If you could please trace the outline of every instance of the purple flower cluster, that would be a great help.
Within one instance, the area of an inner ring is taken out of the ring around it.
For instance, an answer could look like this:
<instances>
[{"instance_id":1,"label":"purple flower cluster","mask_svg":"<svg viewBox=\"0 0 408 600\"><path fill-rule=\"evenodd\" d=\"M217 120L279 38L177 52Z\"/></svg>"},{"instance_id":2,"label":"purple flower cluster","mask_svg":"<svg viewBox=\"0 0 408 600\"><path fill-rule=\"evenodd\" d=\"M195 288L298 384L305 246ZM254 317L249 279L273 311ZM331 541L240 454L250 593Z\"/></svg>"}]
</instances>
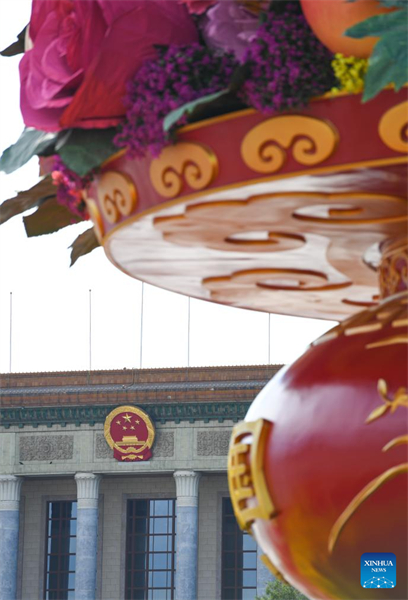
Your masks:
<instances>
[{"instance_id":1,"label":"purple flower cluster","mask_svg":"<svg viewBox=\"0 0 408 600\"><path fill-rule=\"evenodd\" d=\"M127 147L130 156L143 158L149 150L153 156L157 156L165 145L169 143L169 134L163 130L163 119L173 110L187 103L210 94L220 91L229 85L236 63L234 57L230 54L217 55L201 44L193 44L188 46L171 45L159 50L159 58L146 61L133 80L128 84L125 104L127 108L126 120L113 142L120 147ZM187 122L184 118L179 121L179 125Z\"/></svg>"},{"instance_id":2,"label":"purple flower cluster","mask_svg":"<svg viewBox=\"0 0 408 600\"><path fill-rule=\"evenodd\" d=\"M52 177L53 182L57 187L56 195L58 203L66 207L75 215L84 220L89 220L89 215L84 200L83 193L93 178L92 174L88 174L86 177L82 178L66 166L60 157L56 156L55 161L53 166Z\"/></svg>"},{"instance_id":3,"label":"purple flower cluster","mask_svg":"<svg viewBox=\"0 0 408 600\"><path fill-rule=\"evenodd\" d=\"M249 75L241 91L241 98L248 104L265 113L306 106L311 97L321 94L331 89L335 80L331 64L333 56L317 39L304 18L298 2L273 2L264 17L264 22L259 28L255 37L250 43L243 60L249 66Z\"/></svg>"}]
</instances>

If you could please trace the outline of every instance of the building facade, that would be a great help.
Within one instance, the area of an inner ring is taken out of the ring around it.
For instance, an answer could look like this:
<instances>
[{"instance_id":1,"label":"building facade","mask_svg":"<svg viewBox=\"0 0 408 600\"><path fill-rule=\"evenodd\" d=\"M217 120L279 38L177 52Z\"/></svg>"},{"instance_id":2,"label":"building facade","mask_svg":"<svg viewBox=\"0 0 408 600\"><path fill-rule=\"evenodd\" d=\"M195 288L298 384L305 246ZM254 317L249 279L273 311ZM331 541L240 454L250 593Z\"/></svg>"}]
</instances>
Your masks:
<instances>
[{"instance_id":1,"label":"building facade","mask_svg":"<svg viewBox=\"0 0 408 600\"><path fill-rule=\"evenodd\" d=\"M0 600L65 600L123 600L251 600L263 593L272 576L263 564L253 539L238 529L229 499L226 467L229 439L233 425L242 419L254 397L277 371L279 366L232 367L23 374L3 375L1 383L0 452ZM137 461L117 460L105 438L104 425L107 415L119 406L140 407L154 423L155 435L151 459Z\"/></svg>"}]
</instances>

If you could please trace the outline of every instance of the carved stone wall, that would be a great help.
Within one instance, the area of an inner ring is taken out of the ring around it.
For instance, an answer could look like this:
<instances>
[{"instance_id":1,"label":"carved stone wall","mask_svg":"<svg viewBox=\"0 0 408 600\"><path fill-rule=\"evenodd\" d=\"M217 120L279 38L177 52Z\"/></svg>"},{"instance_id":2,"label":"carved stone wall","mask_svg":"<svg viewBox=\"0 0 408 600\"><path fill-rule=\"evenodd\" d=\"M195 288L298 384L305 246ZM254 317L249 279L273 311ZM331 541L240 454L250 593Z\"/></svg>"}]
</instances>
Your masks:
<instances>
[{"instance_id":1,"label":"carved stone wall","mask_svg":"<svg viewBox=\"0 0 408 600\"><path fill-rule=\"evenodd\" d=\"M36 435L21 436L19 440L19 453L20 461L39 461L68 460L73 459L74 436L70 435Z\"/></svg>"},{"instance_id":2,"label":"carved stone wall","mask_svg":"<svg viewBox=\"0 0 408 600\"><path fill-rule=\"evenodd\" d=\"M216 431L209 430L205 431L199 431L197 434L197 456L223 456L228 454L229 443L231 435L231 430Z\"/></svg>"},{"instance_id":3,"label":"carved stone wall","mask_svg":"<svg viewBox=\"0 0 408 600\"><path fill-rule=\"evenodd\" d=\"M156 439L152 449L153 458L173 457L174 453L174 432L165 432L158 430L160 431L156 431ZM96 434L95 439L95 458L100 459L106 459L111 458L113 461L113 452L106 442L103 434Z\"/></svg>"},{"instance_id":4,"label":"carved stone wall","mask_svg":"<svg viewBox=\"0 0 408 600\"><path fill-rule=\"evenodd\" d=\"M158 431L156 440L152 450L153 454L153 457L172 457L174 454L174 432L168 432Z\"/></svg>"},{"instance_id":5,"label":"carved stone wall","mask_svg":"<svg viewBox=\"0 0 408 600\"><path fill-rule=\"evenodd\" d=\"M94 449L95 458L102 459L113 458L113 452L107 443L103 434L96 434L95 437L95 451Z\"/></svg>"}]
</instances>

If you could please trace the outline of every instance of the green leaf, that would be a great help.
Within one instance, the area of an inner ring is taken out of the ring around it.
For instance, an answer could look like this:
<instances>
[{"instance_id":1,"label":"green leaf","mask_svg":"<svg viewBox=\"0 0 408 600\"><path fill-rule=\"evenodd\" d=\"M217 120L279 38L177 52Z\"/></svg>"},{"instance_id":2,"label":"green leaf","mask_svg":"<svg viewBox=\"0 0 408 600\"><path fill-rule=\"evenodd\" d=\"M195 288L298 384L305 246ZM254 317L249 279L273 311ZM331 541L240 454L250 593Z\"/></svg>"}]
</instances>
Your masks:
<instances>
[{"instance_id":1,"label":"green leaf","mask_svg":"<svg viewBox=\"0 0 408 600\"><path fill-rule=\"evenodd\" d=\"M353 26L345 31L345 35L358 39L368 36L372 36L377 37L389 34L396 31L407 31L407 12L405 9L383 14L377 15L369 18Z\"/></svg>"},{"instance_id":2,"label":"green leaf","mask_svg":"<svg viewBox=\"0 0 408 600\"><path fill-rule=\"evenodd\" d=\"M69 225L80 222L82 219L73 214L69 209L57 202L56 198L49 198L40 205L36 212L23 219L26 231L28 237L39 236L45 234L53 233Z\"/></svg>"},{"instance_id":3,"label":"green leaf","mask_svg":"<svg viewBox=\"0 0 408 600\"><path fill-rule=\"evenodd\" d=\"M381 5L388 8L398 7L401 8L405 7L407 3L407 0L378 0ZM353 3L362 0L347 0L348 3Z\"/></svg>"},{"instance_id":4,"label":"green leaf","mask_svg":"<svg viewBox=\"0 0 408 600\"><path fill-rule=\"evenodd\" d=\"M397 7L401 9L388 13L374 16L346 30L345 34L351 37L359 39L368 36L379 37L370 58L364 86L363 103L375 97L386 86L393 84L397 92L408 80L408 45L407 41L408 35L408 6L407 2L402 3L398 0L383 0L382 4L389 7Z\"/></svg>"},{"instance_id":5,"label":"green leaf","mask_svg":"<svg viewBox=\"0 0 408 600\"><path fill-rule=\"evenodd\" d=\"M91 252L95 249L100 246L99 242L96 236L94 228L92 227L81 234L76 238L70 248L72 248L71 257L71 265L72 267L79 258Z\"/></svg>"},{"instance_id":6,"label":"green leaf","mask_svg":"<svg viewBox=\"0 0 408 600\"><path fill-rule=\"evenodd\" d=\"M30 189L20 192L14 197L5 201L0 207L0 224L21 213L38 205L47 198L54 197L56 193L56 188L52 181L51 176L48 175Z\"/></svg>"},{"instance_id":7,"label":"green leaf","mask_svg":"<svg viewBox=\"0 0 408 600\"><path fill-rule=\"evenodd\" d=\"M406 32L395 33L385 36L377 43L369 60L369 67L365 79L365 84L363 98L363 102L370 100L389 84L394 84L396 92L408 81L408 44Z\"/></svg>"},{"instance_id":8,"label":"green leaf","mask_svg":"<svg viewBox=\"0 0 408 600\"><path fill-rule=\"evenodd\" d=\"M283 582L276 578L275 577L272 581L267 584L265 592L261 597L257 597L257 600L308 600L300 591L286 583Z\"/></svg>"},{"instance_id":9,"label":"green leaf","mask_svg":"<svg viewBox=\"0 0 408 600\"><path fill-rule=\"evenodd\" d=\"M40 131L32 128L25 128L16 143L11 146L4 151L0 159L0 170L8 174L16 170L25 164L35 155L41 155L48 152L53 149L56 137L56 133Z\"/></svg>"},{"instance_id":10,"label":"green leaf","mask_svg":"<svg viewBox=\"0 0 408 600\"><path fill-rule=\"evenodd\" d=\"M11 57L25 52L25 37L27 26L17 35L17 41L14 42L9 46L0 52L0 56Z\"/></svg>"},{"instance_id":11,"label":"green leaf","mask_svg":"<svg viewBox=\"0 0 408 600\"><path fill-rule=\"evenodd\" d=\"M69 168L83 178L90 171L99 166L112 155L118 152L118 148L113 143L113 139L117 132L116 128L109 128L107 129L73 129L62 132L59 136L56 146L56 150L65 164Z\"/></svg>"},{"instance_id":12,"label":"green leaf","mask_svg":"<svg viewBox=\"0 0 408 600\"><path fill-rule=\"evenodd\" d=\"M215 117L237 111L248 107L236 95L232 90L224 90L223 91L203 97L193 102L184 105L175 111L167 115L164 127L165 131L169 131L179 120L182 114L187 114L188 123L192 123Z\"/></svg>"},{"instance_id":13,"label":"green leaf","mask_svg":"<svg viewBox=\"0 0 408 600\"><path fill-rule=\"evenodd\" d=\"M235 93L239 92L242 87L250 76L251 70L249 63L244 63L235 68L230 81L229 86L229 91L235 94Z\"/></svg>"},{"instance_id":14,"label":"green leaf","mask_svg":"<svg viewBox=\"0 0 408 600\"><path fill-rule=\"evenodd\" d=\"M214 93L197 99L185 104L178 108L170 112L165 118L163 122L163 127L164 131L169 131L172 127L176 125L181 118L185 115L191 114L198 106L210 103L214 100L219 98L227 94L228 90L224 89L219 92Z\"/></svg>"}]
</instances>

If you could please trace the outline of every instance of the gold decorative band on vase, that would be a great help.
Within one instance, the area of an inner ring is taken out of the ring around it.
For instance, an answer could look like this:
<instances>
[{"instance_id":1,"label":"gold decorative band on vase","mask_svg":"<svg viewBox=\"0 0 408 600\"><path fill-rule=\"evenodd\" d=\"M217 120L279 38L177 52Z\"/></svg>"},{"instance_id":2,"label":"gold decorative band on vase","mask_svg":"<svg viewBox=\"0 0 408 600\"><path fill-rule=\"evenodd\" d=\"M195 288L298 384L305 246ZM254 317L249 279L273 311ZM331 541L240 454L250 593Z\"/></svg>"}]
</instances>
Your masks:
<instances>
[{"instance_id":1,"label":"gold decorative band on vase","mask_svg":"<svg viewBox=\"0 0 408 600\"><path fill-rule=\"evenodd\" d=\"M230 444L228 459L228 478L230 495L236 518L241 529L250 532L251 525L257 519L270 519L276 516L277 512L270 497L264 474L264 458L266 442L273 424L263 419L252 422L243 422L234 427Z\"/></svg>"}]
</instances>

